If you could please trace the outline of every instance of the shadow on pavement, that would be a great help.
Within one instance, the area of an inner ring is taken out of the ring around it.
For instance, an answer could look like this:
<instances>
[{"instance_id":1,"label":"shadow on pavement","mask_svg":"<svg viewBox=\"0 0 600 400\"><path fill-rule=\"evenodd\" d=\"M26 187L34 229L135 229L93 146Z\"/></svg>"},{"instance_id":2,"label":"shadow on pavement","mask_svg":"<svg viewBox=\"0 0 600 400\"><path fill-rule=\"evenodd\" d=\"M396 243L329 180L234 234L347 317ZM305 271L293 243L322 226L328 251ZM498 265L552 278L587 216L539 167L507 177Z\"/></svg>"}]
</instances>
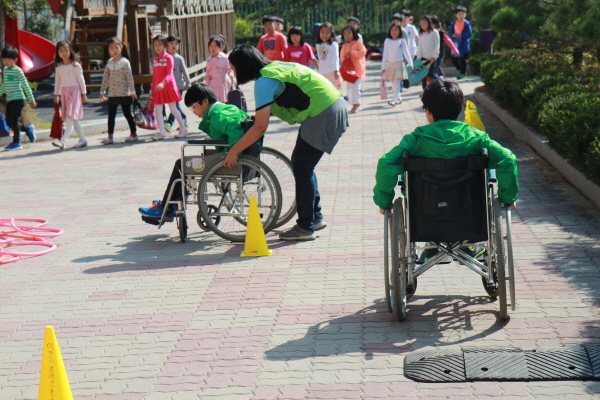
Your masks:
<instances>
[{"instance_id":1,"label":"shadow on pavement","mask_svg":"<svg viewBox=\"0 0 600 400\"><path fill-rule=\"evenodd\" d=\"M409 305L409 315L407 320L398 323L393 314L389 313L384 300L379 300L373 304L354 313L341 316L310 326L303 337L281 344L266 351L266 358L270 360L285 360L318 357L336 356L352 353L363 353L366 359L372 359L374 355L405 354L424 347L433 346L437 347L459 345L484 338L502 330L507 321L502 322L497 319L496 307L489 297L454 296L450 298L443 296L413 296Z\"/></svg>"}]
</instances>

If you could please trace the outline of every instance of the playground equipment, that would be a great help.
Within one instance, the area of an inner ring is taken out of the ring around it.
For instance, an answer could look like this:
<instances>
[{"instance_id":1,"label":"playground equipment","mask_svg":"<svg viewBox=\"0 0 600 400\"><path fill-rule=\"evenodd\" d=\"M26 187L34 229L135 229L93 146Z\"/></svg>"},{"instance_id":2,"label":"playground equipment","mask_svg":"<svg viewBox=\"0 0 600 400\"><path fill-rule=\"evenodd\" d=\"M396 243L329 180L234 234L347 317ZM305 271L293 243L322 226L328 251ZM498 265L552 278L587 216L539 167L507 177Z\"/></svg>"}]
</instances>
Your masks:
<instances>
[{"instance_id":1,"label":"playground equipment","mask_svg":"<svg viewBox=\"0 0 600 400\"><path fill-rule=\"evenodd\" d=\"M40 36L19 29L17 18L11 18L5 15L5 42L19 50L19 58L16 64L22 68L26 76L29 81L38 82L50 77L54 72L54 64L55 44Z\"/></svg>"}]
</instances>

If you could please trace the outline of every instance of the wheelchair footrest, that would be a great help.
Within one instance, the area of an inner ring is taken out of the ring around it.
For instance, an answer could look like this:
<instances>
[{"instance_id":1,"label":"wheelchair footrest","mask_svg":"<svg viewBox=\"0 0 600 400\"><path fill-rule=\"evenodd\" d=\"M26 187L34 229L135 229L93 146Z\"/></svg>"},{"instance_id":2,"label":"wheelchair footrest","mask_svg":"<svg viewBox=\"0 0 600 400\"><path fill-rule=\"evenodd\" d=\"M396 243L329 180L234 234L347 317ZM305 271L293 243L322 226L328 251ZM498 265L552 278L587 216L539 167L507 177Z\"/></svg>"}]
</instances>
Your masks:
<instances>
[{"instance_id":1,"label":"wheelchair footrest","mask_svg":"<svg viewBox=\"0 0 600 400\"><path fill-rule=\"evenodd\" d=\"M141 217L143 221L149 224L158 226L159 224L160 226L160 221L159 219L143 215L142 217Z\"/></svg>"}]
</instances>

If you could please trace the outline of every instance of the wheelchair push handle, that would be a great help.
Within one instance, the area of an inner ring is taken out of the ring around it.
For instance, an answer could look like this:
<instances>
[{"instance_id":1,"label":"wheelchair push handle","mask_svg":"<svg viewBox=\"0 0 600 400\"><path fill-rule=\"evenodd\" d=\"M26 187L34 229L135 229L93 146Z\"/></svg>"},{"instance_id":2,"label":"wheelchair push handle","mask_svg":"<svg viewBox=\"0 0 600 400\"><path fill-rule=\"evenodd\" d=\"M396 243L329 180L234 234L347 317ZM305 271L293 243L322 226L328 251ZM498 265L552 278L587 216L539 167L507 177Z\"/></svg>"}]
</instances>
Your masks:
<instances>
[{"instance_id":1,"label":"wheelchair push handle","mask_svg":"<svg viewBox=\"0 0 600 400\"><path fill-rule=\"evenodd\" d=\"M206 145L225 146L229 146L229 145L228 141L220 140L212 140L208 139L206 140L188 140L187 144L200 145Z\"/></svg>"}]
</instances>

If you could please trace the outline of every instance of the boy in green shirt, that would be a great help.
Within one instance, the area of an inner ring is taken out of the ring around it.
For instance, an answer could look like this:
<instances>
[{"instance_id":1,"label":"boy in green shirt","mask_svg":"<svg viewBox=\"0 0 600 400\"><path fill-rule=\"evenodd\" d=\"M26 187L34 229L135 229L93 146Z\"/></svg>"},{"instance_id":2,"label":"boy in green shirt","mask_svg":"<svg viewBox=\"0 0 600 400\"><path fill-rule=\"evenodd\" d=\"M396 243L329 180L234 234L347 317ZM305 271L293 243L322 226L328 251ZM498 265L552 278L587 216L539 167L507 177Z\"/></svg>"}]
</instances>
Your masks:
<instances>
[{"instance_id":1,"label":"boy in green shirt","mask_svg":"<svg viewBox=\"0 0 600 400\"><path fill-rule=\"evenodd\" d=\"M226 152L238 142L245 133L242 123L250 116L234 105L217 102L217 96L211 88L203 84L194 84L188 90L185 97L185 104L196 115L202 118L199 129L203 131L213 140L226 140L230 147L220 146L216 147L217 152ZM175 180L181 178L181 159L177 159L174 167L162 201L154 200L151 207L140 207L139 212L144 216L159 220L162 215L164 206L167 202L171 186ZM259 154L262 149L263 138L261 138L242 153L246 154ZM172 222L175 216L171 207L165 215L165 222ZM180 183L176 183L176 187L173 191L174 198L171 200L177 200L181 193Z\"/></svg>"},{"instance_id":2,"label":"boy in green shirt","mask_svg":"<svg viewBox=\"0 0 600 400\"><path fill-rule=\"evenodd\" d=\"M418 127L411 134L405 135L399 145L383 156L378 162L373 200L383 214L392 207L394 196L394 189L397 185L398 177L404 175L404 165L401 160L403 151L408 151L409 156L414 157L451 159L473 155L482 154L482 149L487 148L489 157L488 168L496 170L498 185L498 196L503 203L510 206L514 211L519 189L516 158L512 152L491 139L486 133L471 127L465 123L456 121L463 107L464 96L457 82L434 80L425 89L421 98L429 125Z\"/></svg>"},{"instance_id":3,"label":"boy in green shirt","mask_svg":"<svg viewBox=\"0 0 600 400\"><path fill-rule=\"evenodd\" d=\"M13 143L5 147L6 151L23 149L20 140L20 133L23 129L32 144L35 140L35 135L33 125L23 127L19 120L27 99L31 108L35 108L37 104L34 99L33 94L25 76L21 68L16 65L19 53L17 49L11 46L6 46L2 51L0 55L3 63L3 80L0 86L0 95L7 94L6 119L7 124L13 132Z\"/></svg>"}]
</instances>

